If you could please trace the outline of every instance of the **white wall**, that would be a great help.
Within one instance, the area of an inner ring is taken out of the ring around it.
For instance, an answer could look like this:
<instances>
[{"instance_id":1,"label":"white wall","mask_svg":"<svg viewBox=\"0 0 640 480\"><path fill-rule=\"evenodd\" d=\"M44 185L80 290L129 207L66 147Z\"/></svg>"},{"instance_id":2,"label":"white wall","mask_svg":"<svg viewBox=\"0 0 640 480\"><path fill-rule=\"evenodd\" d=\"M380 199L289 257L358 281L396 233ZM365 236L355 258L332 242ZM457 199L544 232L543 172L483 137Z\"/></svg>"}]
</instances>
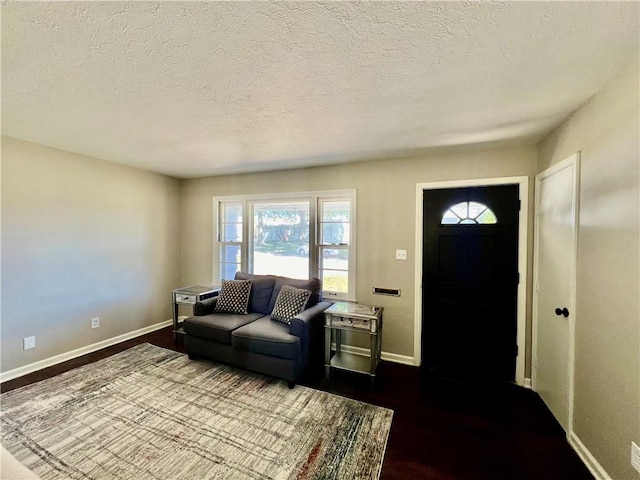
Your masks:
<instances>
[{"instance_id":1,"label":"white wall","mask_svg":"<svg viewBox=\"0 0 640 480\"><path fill-rule=\"evenodd\" d=\"M170 291L180 285L180 184L179 180L2 136L2 215L1 368L3 372L139 329L171 318ZM23 351L23 337L36 336L36 349ZM100 317L100 328L90 329L91 317Z\"/></svg>"},{"instance_id":2,"label":"white wall","mask_svg":"<svg viewBox=\"0 0 640 480\"><path fill-rule=\"evenodd\" d=\"M608 86L593 97L539 145L538 170L542 170L577 151L581 151L581 177L576 306L574 433L612 479L626 480L640 477L630 465L630 441L640 444L640 176L639 64L637 56Z\"/></svg>"}]
</instances>

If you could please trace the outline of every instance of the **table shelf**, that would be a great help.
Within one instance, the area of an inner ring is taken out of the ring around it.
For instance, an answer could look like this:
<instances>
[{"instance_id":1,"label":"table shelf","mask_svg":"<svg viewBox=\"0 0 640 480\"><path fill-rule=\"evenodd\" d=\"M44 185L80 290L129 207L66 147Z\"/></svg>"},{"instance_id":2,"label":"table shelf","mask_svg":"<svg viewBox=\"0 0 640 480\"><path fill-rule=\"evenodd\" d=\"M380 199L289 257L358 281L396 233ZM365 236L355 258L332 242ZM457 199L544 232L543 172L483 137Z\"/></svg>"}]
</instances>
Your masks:
<instances>
[{"instance_id":1,"label":"table shelf","mask_svg":"<svg viewBox=\"0 0 640 480\"><path fill-rule=\"evenodd\" d=\"M337 369L361 373L368 373L370 366L370 357L344 352L340 352L333 355L330 362L330 366Z\"/></svg>"}]
</instances>

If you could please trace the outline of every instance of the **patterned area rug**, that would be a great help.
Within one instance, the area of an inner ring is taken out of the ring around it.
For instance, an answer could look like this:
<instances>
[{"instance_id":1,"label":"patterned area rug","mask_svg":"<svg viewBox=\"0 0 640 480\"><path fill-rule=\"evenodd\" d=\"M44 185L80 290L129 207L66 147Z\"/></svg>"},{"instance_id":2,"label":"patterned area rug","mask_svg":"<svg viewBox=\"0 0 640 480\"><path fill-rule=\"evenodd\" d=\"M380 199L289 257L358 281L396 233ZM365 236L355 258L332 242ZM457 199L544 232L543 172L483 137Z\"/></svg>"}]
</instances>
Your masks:
<instances>
[{"instance_id":1,"label":"patterned area rug","mask_svg":"<svg viewBox=\"0 0 640 480\"><path fill-rule=\"evenodd\" d=\"M379 478L393 411L297 385L290 390L285 382L229 367L202 361L190 361L186 355L147 344L143 344L103 360L1 395L2 443L16 458L44 479L329 479L375 479Z\"/></svg>"}]
</instances>

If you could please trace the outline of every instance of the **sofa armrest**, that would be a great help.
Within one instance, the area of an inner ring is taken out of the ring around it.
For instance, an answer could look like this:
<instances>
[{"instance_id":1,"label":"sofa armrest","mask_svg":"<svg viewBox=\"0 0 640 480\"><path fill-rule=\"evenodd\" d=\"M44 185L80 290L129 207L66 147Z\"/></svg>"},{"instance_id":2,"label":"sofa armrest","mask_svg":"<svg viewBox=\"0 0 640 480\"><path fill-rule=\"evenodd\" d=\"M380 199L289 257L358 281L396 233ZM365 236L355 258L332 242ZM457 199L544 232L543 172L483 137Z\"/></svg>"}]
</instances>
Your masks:
<instances>
[{"instance_id":1,"label":"sofa armrest","mask_svg":"<svg viewBox=\"0 0 640 480\"><path fill-rule=\"evenodd\" d=\"M193 312L194 316L199 316L208 315L214 312L214 308L218 298L216 295L216 297L212 297L201 301L196 303L193 308Z\"/></svg>"},{"instance_id":2,"label":"sofa armrest","mask_svg":"<svg viewBox=\"0 0 640 480\"><path fill-rule=\"evenodd\" d=\"M309 329L311 324L317 321L322 327L324 324L324 317L323 312L332 304L329 302L325 302L323 301L310 308L305 310L294 317L291 321L291 334L300 337L304 338L308 336ZM319 316L320 320L317 320Z\"/></svg>"},{"instance_id":3,"label":"sofa armrest","mask_svg":"<svg viewBox=\"0 0 640 480\"><path fill-rule=\"evenodd\" d=\"M300 338L303 359L303 363L305 370L308 366L317 367L322 367L324 360L324 311L332 304L329 302L319 302L318 304L300 313L292 319L291 324L290 333Z\"/></svg>"}]
</instances>

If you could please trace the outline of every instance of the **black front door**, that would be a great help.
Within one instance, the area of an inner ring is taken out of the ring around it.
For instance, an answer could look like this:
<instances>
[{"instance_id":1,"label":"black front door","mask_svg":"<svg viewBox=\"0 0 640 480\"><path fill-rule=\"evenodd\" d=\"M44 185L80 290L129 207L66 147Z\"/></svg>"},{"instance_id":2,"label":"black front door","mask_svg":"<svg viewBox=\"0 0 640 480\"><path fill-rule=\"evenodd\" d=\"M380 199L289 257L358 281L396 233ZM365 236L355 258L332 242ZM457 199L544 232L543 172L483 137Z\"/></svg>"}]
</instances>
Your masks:
<instances>
[{"instance_id":1,"label":"black front door","mask_svg":"<svg viewBox=\"0 0 640 480\"><path fill-rule=\"evenodd\" d=\"M462 380L513 381L515 376L517 311L519 194L517 185L428 190L423 193L423 291L422 366L428 371L442 377Z\"/></svg>"}]
</instances>

